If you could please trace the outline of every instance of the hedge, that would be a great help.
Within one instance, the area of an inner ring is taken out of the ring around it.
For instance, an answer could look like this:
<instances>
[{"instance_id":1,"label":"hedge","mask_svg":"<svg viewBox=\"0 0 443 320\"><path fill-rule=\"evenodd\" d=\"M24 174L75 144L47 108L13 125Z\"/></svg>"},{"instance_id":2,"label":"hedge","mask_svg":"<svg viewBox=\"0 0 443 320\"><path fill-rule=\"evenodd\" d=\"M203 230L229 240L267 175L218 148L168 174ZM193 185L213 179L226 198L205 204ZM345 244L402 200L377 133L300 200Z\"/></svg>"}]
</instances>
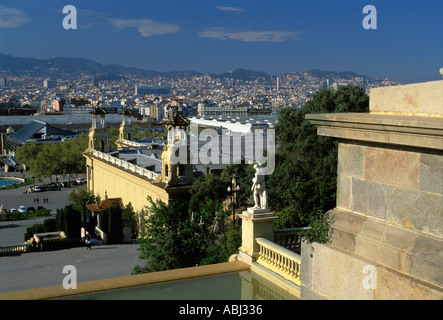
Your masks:
<instances>
[{"instance_id":1,"label":"hedge","mask_svg":"<svg viewBox=\"0 0 443 320\"><path fill-rule=\"evenodd\" d=\"M119 205L119 204L115 202L111 206L111 207L103 211L99 212L99 218L100 224L99 228L108 235L108 243L112 244L113 243L121 243L123 239L123 234L122 229L123 225L122 220L122 210Z\"/></svg>"},{"instance_id":2,"label":"hedge","mask_svg":"<svg viewBox=\"0 0 443 320\"><path fill-rule=\"evenodd\" d=\"M67 206L62 209L57 209L56 220L56 226L57 230L64 231L67 237L71 239L80 239L81 235L81 213L75 209L71 206Z\"/></svg>"},{"instance_id":3,"label":"hedge","mask_svg":"<svg viewBox=\"0 0 443 320\"><path fill-rule=\"evenodd\" d=\"M20 220L37 217L41 217L50 216L50 210L45 208L41 208L43 209L39 209L33 212L25 212L21 213L19 212L11 213L7 213L8 222L9 221L16 220Z\"/></svg>"},{"instance_id":4,"label":"hedge","mask_svg":"<svg viewBox=\"0 0 443 320\"><path fill-rule=\"evenodd\" d=\"M58 231L56 227L56 219L52 218L48 219L45 219L43 223L44 224L34 224L34 225L27 228L25 233L24 236L24 240L25 242L33 237L34 234L38 233L42 233Z\"/></svg>"},{"instance_id":5,"label":"hedge","mask_svg":"<svg viewBox=\"0 0 443 320\"><path fill-rule=\"evenodd\" d=\"M71 248L80 247L84 245L84 243L78 239L74 239L64 238L62 239L44 240L43 243L42 247L42 251L51 251L67 249Z\"/></svg>"}]
</instances>

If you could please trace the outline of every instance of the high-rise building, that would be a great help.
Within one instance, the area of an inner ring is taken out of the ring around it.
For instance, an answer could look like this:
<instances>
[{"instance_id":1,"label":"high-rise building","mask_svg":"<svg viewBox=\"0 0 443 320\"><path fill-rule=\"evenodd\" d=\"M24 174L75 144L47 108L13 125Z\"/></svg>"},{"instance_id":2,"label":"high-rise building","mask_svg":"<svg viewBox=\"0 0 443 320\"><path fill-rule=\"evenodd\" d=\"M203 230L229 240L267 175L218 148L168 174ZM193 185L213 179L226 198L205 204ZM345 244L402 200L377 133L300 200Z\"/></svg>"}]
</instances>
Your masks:
<instances>
[{"instance_id":1,"label":"high-rise building","mask_svg":"<svg viewBox=\"0 0 443 320\"><path fill-rule=\"evenodd\" d=\"M51 89L56 88L57 83L56 79L52 78L48 78L44 80L43 84L45 88L47 88Z\"/></svg>"},{"instance_id":2,"label":"high-rise building","mask_svg":"<svg viewBox=\"0 0 443 320\"><path fill-rule=\"evenodd\" d=\"M0 76L0 88L6 88L7 86L7 81L6 76Z\"/></svg>"},{"instance_id":3,"label":"high-rise building","mask_svg":"<svg viewBox=\"0 0 443 320\"><path fill-rule=\"evenodd\" d=\"M92 76L91 85L94 87L98 87L99 85L99 80L97 78L93 77Z\"/></svg>"}]
</instances>

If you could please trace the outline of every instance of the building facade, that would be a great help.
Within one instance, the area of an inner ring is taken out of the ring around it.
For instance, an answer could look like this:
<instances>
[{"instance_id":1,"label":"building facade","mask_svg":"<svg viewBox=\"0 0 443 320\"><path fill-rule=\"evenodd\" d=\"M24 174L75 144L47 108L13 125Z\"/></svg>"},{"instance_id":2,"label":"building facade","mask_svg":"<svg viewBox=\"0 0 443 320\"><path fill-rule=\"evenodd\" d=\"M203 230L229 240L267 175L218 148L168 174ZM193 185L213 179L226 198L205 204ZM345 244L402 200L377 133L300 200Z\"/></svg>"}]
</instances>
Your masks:
<instances>
[{"instance_id":1,"label":"building facade","mask_svg":"<svg viewBox=\"0 0 443 320\"><path fill-rule=\"evenodd\" d=\"M125 205L131 203L135 211L141 212L149 203L147 197L151 197L154 201L161 200L167 204L171 201L187 200L189 196L188 190L193 181L193 173L191 164L171 163L171 154L173 150L173 144L177 141L172 138L176 128L186 128L189 124L185 118L177 115L168 122L168 143L165 147L160 160L134 151L124 149L124 141L129 141L133 139L131 126L127 118L131 115L123 114L119 138L116 143L120 150L111 150L109 146L109 137L104 121L106 113L97 108L93 114L93 124L89 134L89 147L84 153L86 160L86 170L87 190L103 199L106 195L111 198L116 198L120 197ZM98 116L102 120L98 123Z\"/></svg>"},{"instance_id":2,"label":"building facade","mask_svg":"<svg viewBox=\"0 0 443 320\"><path fill-rule=\"evenodd\" d=\"M6 88L7 86L7 80L6 76L0 76L0 88Z\"/></svg>"},{"instance_id":3,"label":"building facade","mask_svg":"<svg viewBox=\"0 0 443 320\"><path fill-rule=\"evenodd\" d=\"M56 88L57 84L57 82L55 78L48 78L43 81L43 84L45 88L52 89Z\"/></svg>"},{"instance_id":4,"label":"building facade","mask_svg":"<svg viewBox=\"0 0 443 320\"><path fill-rule=\"evenodd\" d=\"M225 105L223 106L205 101L199 103L197 107L197 112L198 116L203 117L217 117L221 116L230 117L248 117L248 107L244 105Z\"/></svg>"},{"instance_id":5,"label":"building facade","mask_svg":"<svg viewBox=\"0 0 443 320\"><path fill-rule=\"evenodd\" d=\"M145 96L150 95L161 96L170 95L171 93L171 89L170 87L162 86L152 86L140 85L136 85L135 88L135 95L138 96Z\"/></svg>"}]
</instances>

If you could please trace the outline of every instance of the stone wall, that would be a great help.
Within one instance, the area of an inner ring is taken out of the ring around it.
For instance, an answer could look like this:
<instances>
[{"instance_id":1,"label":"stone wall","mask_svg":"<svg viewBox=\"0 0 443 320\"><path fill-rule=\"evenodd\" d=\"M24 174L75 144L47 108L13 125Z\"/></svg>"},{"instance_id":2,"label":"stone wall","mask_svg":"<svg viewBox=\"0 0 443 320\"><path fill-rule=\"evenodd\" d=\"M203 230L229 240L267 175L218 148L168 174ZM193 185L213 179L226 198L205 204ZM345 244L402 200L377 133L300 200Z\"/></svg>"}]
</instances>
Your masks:
<instances>
[{"instance_id":1,"label":"stone wall","mask_svg":"<svg viewBox=\"0 0 443 320\"><path fill-rule=\"evenodd\" d=\"M443 209L443 81L426 83L371 90L370 103L370 114L326 114L305 116L317 125L319 135L339 138L337 196L336 208L330 211L331 219L332 238L330 244L302 244L301 299L443 299L443 240L442 235Z\"/></svg>"},{"instance_id":2,"label":"stone wall","mask_svg":"<svg viewBox=\"0 0 443 320\"><path fill-rule=\"evenodd\" d=\"M348 142L339 142L338 168L337 207L379 219L411 229L439 236L442 234L443 182L443 158L438 151L413 149L402 150L398 148L377 144L367 144Z\"/></svg>"}]
</instances>

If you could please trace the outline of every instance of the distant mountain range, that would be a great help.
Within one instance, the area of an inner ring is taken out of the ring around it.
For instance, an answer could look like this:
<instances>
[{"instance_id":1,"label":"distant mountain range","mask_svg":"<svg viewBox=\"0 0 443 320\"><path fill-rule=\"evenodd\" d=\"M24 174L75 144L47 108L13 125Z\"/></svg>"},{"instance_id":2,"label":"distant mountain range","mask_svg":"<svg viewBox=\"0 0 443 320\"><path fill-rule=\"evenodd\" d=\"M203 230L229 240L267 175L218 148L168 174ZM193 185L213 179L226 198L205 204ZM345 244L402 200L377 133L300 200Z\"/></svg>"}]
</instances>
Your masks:
<instances>
[{"instance_id":1,"label":"distant mountain range","mask_svg":"<svg viewBox=\"0 0 443 320\"><path fill-rule=\"evenodd\" d=\"M47 59L43 59L16 57L0 53L0 72L6 72L6 74L35 76L46 77L56 77L62 75L79 75L81 74L94 75L104 79L116 79L124 77L126 75L134 75L150 77L160 76L169 77L187 77L204 74L193 70L181 71L164 72L124 66L116 64L101 64L89 59L61 57ZM212 76L216 76L220 78L232 78L238 80L249 81L253 81L259 78L270 79L271 75L268 73L237 68L228 72L222 73L208 73ZM374 79L363 75L359 75L353 72L337 72L314 70L305 71L313 76L322 78L341 79L352 79L352 77L362 77L370 81L377 81Z\"/></svg>"},{"instance_id":2,"label":"distant mountain range","mask_svg":"<svg viewBox=\"0 0 443 320\"><path fill-rule=\"evenodd\" d=\"M80 58L74 58L60 57L48 59L41 59L17 57L3 54L0 53L0 70L2 70L12 74L28 74L38 76L53 76L57 74L73 74L71 73L80 74L117 74L138 75L155 76L161 74L161 72L128 67L115 64L104 65L88 59Z\"/></svg>"}]
</instances>

